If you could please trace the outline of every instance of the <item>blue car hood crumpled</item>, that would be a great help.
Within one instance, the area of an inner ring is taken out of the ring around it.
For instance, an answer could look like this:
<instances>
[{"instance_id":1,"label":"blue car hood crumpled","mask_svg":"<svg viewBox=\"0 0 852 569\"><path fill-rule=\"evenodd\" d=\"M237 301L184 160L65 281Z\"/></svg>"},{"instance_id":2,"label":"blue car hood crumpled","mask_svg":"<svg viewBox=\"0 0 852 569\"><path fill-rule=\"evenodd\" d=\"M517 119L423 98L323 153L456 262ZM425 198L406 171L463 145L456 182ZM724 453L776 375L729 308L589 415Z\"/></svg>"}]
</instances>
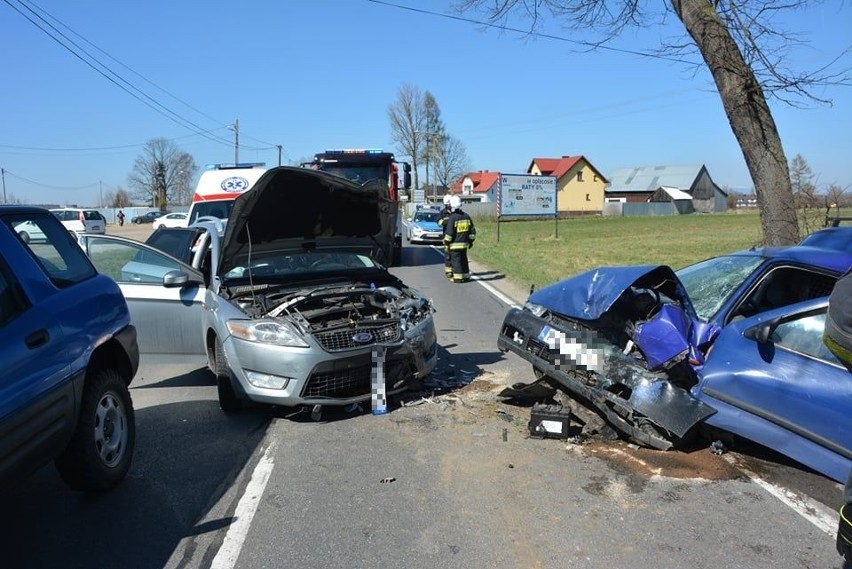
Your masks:
<instances>
[{"instance_id":1,"label":"blue car hood crumpled","mask_svg":"<svg viewBox=\"0 0 852 569\"><path fill-rule=\"evenodd\" d=\"M640 266L610 267L598 268L549 285L535 292L529 297L529 301L568 317L586 320L598 320L629 288L655 288L673 300L678 301L691 319L697 320L696 312L683 286L671 268L665 265L642 265Z\"/></svg>"}]
</instances>

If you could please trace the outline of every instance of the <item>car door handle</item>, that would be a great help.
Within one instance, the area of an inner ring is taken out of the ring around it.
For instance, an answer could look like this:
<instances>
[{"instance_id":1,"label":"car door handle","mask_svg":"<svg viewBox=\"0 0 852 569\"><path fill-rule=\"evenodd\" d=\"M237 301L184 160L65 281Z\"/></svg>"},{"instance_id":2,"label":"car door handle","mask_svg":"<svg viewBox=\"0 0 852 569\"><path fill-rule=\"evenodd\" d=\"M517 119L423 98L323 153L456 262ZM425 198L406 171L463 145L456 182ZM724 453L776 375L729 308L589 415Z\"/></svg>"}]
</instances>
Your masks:
<instances>
[{"instance_id":1,"label":"car door handle","mask_svg":"<svg viewBox=\"0 0 852 569\"><path fill-rule=\"evenodd\" d=\"M32 349L36 348L45 344L49 341L49 334L46 330L42 329L32 333L28 335L25 339L25 343L28 348Z\"/></svg>"}]
</instances>

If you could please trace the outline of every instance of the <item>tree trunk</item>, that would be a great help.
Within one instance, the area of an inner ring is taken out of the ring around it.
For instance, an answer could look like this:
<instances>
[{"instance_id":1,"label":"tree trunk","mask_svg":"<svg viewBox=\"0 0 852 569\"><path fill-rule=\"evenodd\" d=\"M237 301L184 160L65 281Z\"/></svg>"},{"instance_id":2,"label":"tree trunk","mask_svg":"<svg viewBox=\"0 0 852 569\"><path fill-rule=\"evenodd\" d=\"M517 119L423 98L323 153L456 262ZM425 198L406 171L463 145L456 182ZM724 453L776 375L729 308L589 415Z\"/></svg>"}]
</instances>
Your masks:
<instances>
[{"instance_id":1,"label":"tree trunk","mask_svg":"<svg viewBox=\"0 0 852 569\"><path fill-rule=\"evenodd\" d=\"M714 78L729 122L741 148L756 191L765 246L777 246L795 244L800 238L788 166L778 131L762 89L751 68L746 63L736 43L714 9L712 2L705 0L671 0L674 10L695 42Z\"/></svg>"}]
</instances>

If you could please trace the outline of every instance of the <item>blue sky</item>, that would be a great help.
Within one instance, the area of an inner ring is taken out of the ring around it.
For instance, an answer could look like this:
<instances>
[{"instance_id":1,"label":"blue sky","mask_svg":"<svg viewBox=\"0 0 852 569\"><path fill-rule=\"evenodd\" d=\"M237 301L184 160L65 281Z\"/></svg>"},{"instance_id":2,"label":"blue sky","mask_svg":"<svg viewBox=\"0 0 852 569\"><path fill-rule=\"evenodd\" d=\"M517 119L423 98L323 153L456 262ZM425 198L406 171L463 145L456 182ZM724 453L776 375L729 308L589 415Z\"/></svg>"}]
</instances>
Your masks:
<instances>
[{"instance_id":1,"label":"blue sky","mask_svg":"<svg viewBox=\"0 0 852 569\"><path fill-rule=\"evenodd\" d=\"M163 136L194 156L198 166L234 160L233 132L227 127L239 119L240 160L278 164L277 144L284 148L284 163L296 163L326 148L367 147L399 151L392 146L387 111L405 81L435 95L448 131L464 143L473 169L523 172L532 158L583 154L605 175L622 166L703 163L720 186L743 190L753 185L709 74L665 59L642 57L616 50L580 54L571 39L589 39L548 22L543 31L563 39L524 36L426 12L453 14L451 0L388 0L421 12L365 0L204 1L4 0L0 2L0 60L4 73L0 104L0 167L5 169L6 194L28 203L97 204L99 194L123 186L146 141ZM804 109L771 103L788 159L799 153L809 162L818 185L852 185L852 160L849 155L852 121L852 87L830 87L816 94L833 100L832 107L807 103ZM787 60L792 67L814 69L827 63L852 45L852 4L831 0L804 11L784 15L784 23L811 43ZM176 123L104 78L21 16L12 6L26 12L27 5L145 94L137 96L182 118ZM667 25L628 32L612 45L620 50L648 52L683 31L672 17ZM852 67L852 55L846 54L835 70ZM513 18L511 25L526 29L528 22ZM465 18L482 19L481 15L466 13Z\"/></svg>"}]
</instances>

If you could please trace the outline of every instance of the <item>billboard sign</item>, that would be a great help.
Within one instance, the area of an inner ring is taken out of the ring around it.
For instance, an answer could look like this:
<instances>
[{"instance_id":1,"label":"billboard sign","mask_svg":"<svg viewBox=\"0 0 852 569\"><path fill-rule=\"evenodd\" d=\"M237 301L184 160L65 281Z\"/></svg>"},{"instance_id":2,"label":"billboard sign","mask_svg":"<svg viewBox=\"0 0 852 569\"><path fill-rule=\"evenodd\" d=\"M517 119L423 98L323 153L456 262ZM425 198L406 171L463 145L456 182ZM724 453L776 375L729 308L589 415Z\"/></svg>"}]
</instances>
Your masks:
<instances>
[{"instance_id":1,"label":"billboard sign","mask_svg":"<svg viewBox=\"0 0 852 569\"><path fill-rule=\"evenodd\" d=\"M557 193L557 178L553 176L539 176L527 174L501 174L498 195L498 216L546 216L555 217L557 213L556 197Z\"/></svg>"}]
</instances>

